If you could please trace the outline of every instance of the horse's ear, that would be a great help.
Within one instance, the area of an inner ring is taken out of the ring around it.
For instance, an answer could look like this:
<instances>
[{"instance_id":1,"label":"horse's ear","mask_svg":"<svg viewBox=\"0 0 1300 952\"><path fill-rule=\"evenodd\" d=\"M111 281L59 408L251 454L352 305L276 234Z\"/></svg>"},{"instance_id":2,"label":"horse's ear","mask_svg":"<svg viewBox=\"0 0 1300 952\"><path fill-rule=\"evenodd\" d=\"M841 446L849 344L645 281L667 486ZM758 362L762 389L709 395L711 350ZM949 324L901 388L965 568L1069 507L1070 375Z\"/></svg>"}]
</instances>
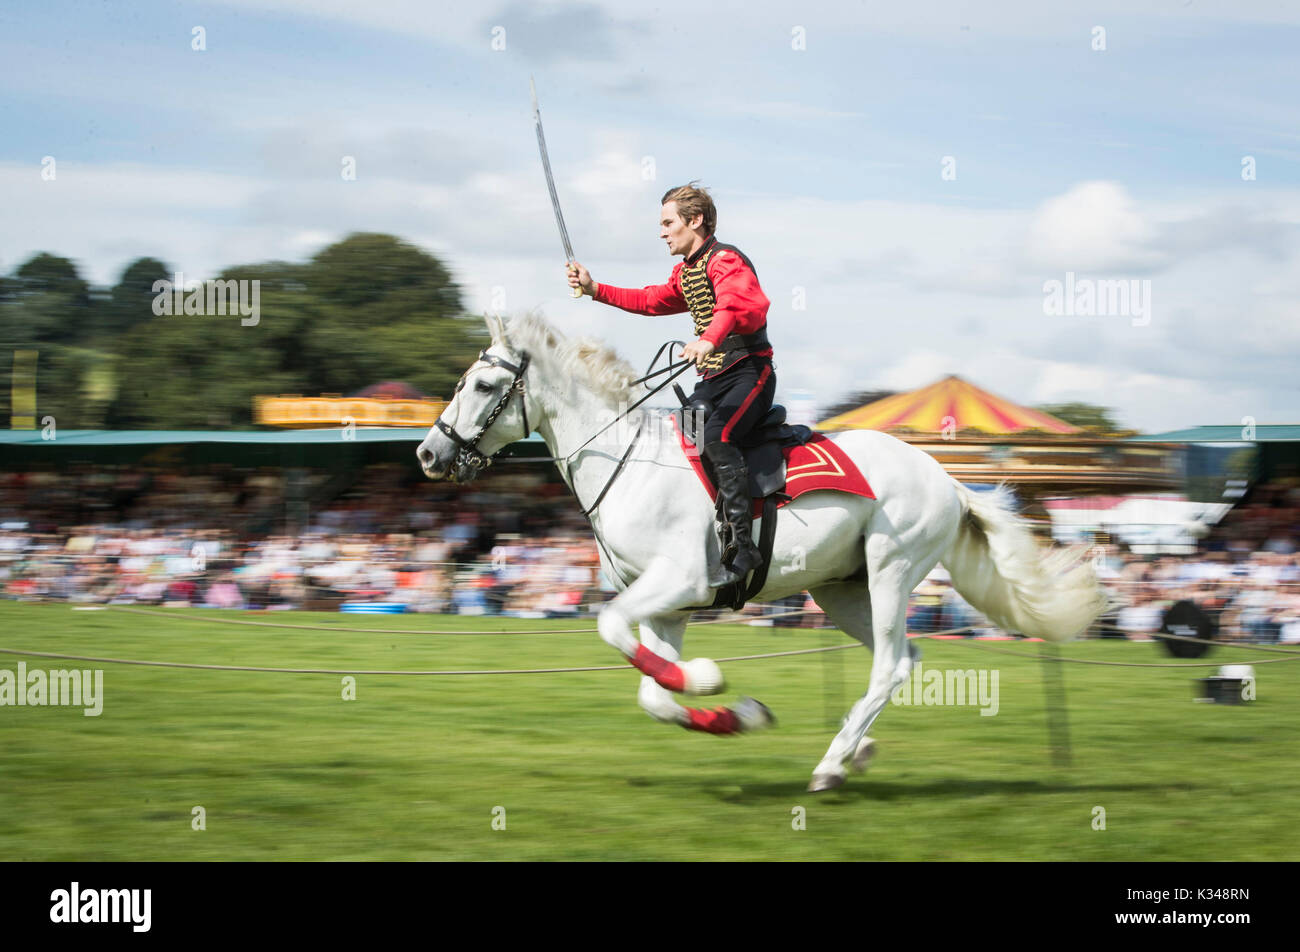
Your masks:
<instances>
[{"instance_id":1,"label":"horse's ear","mask_svg":"<svg viewBox=\"0 0 1300 952\"><path fill-rule=\"evenodd\" d=\"M505 327L504 319L497 315L491 314L487 314L485 318L491 339L493 345L498 345L509 349L508 336Z\"/></svg>"}]
</instances>

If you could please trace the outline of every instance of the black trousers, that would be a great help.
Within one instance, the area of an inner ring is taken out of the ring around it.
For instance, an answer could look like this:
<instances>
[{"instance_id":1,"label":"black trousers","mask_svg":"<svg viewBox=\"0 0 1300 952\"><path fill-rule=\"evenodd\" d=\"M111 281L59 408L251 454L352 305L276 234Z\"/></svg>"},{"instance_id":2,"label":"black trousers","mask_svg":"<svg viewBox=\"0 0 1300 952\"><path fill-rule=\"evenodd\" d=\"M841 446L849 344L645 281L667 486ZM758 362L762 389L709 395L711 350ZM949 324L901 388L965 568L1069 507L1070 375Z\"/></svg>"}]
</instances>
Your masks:
<instances>
[{"instance_id":1,"label":"black trousers","mask_svg":"<svg viewBox=\"0 0 1300 952\"><path fill-rule=\"evenodd\" d=\"M714 410L705 422L703 445L715 442L733 443L747 435L766 415L772 406L775 390L775 376L771 359L766 357L747 357L715 377L699 381L691 399L703 397L713 405Z\"/></svg>"}]
</instances>

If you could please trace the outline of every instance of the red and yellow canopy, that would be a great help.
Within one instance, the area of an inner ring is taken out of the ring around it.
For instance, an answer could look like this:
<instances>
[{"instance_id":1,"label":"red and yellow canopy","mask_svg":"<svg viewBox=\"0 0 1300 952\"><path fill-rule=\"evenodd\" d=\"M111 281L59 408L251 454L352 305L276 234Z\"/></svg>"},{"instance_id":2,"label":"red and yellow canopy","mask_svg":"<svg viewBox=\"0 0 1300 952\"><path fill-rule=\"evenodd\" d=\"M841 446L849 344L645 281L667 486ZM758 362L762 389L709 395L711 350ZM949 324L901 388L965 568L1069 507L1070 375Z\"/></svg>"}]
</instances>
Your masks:
<instances>
[{"instance_id":1,"label":"red and yellow canopy","mask_svg":"<svg viewBox=\"0 0 1300 952\"><path fill-rule=\"evenodd\" d=\"M887 397L821 422L814 428L823 431L857 428L883 430L907 428L916 432L940 432L974 428L990 434L1008 434L1031 430L1065 434L1082 432L1080 428L1043 412L1023 407L988 392L954 375L950 375L924 388Z\"/></svg>"}]
</instances>

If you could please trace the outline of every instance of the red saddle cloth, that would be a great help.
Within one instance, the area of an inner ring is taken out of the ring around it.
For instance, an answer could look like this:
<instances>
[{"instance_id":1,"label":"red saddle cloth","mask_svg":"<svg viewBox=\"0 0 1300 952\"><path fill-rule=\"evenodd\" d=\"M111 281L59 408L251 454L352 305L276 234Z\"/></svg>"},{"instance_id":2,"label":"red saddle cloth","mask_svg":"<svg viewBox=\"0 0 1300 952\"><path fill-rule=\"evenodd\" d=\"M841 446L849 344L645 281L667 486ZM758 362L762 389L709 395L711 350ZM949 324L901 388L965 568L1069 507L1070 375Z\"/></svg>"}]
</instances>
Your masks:
<instances>
[{"instance_id":1,"label":"red saddle cloth","mask_svg":"<svg viewBox=\"0 0 1300 952\"><path fill-rule=\"evenodd\" d=\"M783 448L786 467L786 481L783 493L786 497L778 502L779 508L803 494L815 490L831 490L849 493L872 499L878 498L855 464L836 443L822 434L816 432L807 443ZM706 474L700 452L685 437L674 421L683 450L712 500L717 501L717 490ZM762 516L762 499L754 499L754 517Z\"/></svg>"}]
</instances>

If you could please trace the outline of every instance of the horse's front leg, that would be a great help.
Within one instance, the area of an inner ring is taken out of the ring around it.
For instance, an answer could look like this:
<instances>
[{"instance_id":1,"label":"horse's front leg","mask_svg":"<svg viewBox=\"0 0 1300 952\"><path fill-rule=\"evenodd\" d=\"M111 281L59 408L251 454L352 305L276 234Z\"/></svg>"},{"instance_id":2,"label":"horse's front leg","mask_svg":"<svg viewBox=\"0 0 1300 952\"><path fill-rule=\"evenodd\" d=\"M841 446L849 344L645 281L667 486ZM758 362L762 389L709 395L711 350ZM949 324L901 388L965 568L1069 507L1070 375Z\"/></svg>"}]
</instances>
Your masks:
<instances>
[{"instance_id":1,"label":"horse's front leg","mask_svg":"<svg viewBox=\"0 0 1300 952\"><path fill-rule=\"evenodd\" d=\"M632 625L652 617L712 602L706 572L691 573L690 564L657 555L642 574L618 596L602 608L598 618L598 630L602 639L626 656L632 665L669 691L697 695L709 695L721 692L726 685L720 669L712 660L701 658L686 662L665 658L637 640Z\"/></svg>"},{"instance_id":2,"label":"horse's front leg","mask_svg":"<svg viewBox=\"0 0 1300 952\"><path fill-rule=\"evenodd\" d=\"M645 619L640 625L641 644L667 662L680 663L683 638L689 616L682 613ZM660 686L651 675L643 675L638 690L638 703L651 717L660 722L685 726L689 724L688 710L676 701L674 693Z\"/></svg>"},{"instance_id":3,"label":"horse's front leg","mask_svg":"<svg viewBox=\"0 0 1300 952\"><path fill-rule=\"evenodd\" d=\"M665 723L676 724L688 730L722 735L752 731L774 726L775 719L767 707L753 698L743 697L732 707L717 707L710 710L686 707L678 703L673 694L661 686L648 674L641 678L638 694L639 705L655 720ZM676 662L680 659L683 636L689 618L685 613L646 619L640 626L642 644L667 661Z\"/></svg>"}]
</instances>

